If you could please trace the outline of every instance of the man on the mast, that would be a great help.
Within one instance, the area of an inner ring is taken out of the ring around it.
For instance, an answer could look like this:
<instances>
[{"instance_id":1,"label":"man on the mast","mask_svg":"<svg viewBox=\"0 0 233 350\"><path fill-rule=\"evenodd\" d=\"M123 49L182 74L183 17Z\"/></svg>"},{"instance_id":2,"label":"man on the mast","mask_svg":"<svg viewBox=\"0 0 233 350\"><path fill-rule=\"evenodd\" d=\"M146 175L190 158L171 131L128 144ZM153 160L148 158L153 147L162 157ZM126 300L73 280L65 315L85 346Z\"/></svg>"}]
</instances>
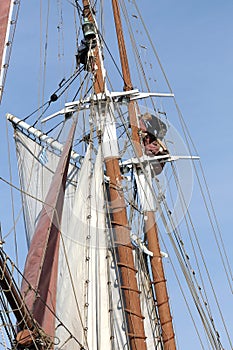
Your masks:
<instances>
[{"instance_id":1,"label":"man on the mast","mask_svg":"<svg viewBox=\"0 0 233 350\"><path fill-rule=\"evenodd\" d=\"M141 116L140 121L140 127L142 132L143 142L145 149L145 154L152 157L155 156L160 156L168 154L168 150L162 141L167 131L167 127L165 123L161 121L158 117L147 112ZM159 162L159 161L153 164L153 168L156 175L161 173L166 162Z\"/></svg>"}]
</instances>

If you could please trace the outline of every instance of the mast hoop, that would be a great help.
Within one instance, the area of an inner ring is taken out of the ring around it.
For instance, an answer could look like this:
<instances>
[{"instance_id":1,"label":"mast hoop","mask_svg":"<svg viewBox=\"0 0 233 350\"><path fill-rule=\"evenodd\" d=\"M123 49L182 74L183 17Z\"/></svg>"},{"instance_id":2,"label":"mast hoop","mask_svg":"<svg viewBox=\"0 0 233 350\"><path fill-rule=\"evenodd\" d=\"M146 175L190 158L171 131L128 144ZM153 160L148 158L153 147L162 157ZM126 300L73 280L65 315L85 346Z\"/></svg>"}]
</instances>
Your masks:
<instances>
[{"instance_id":1,"label":"mast hoop","mask_svg":"<svg viewBox=\"0 0 233 350\"><path fill-rule=\"evenodd\" d=\"M125 308L124 307L124 311L126 311L126 312L131 314L132 315L142 319L145 319L145 317L137 313L136 313L129 309ZM139 336L140 338L140 335ZM146 340L146 337L145 338Z\"/></svg>"},{"instance_id":2,"label":"mast hoop","mask_svg":"<svg viewBox=\"0 0 233 350\"><path fill-rule=\"evenodd\" d=\"M140 291L140 290L132 288L127 286L121 285L120 288L124 290L135 292L139 294L143 293Z\"/></svg>"},{"instance_id":3,"label":"mast hoop","mask_svg":"<svg viewBox=\"0 0 233 350\"><path fill-rule=\"evenodd\" d=\"M148 338L142 335L138 335L134 333L127 333L127 334L129 337L130 338L144 339Z\"/></svg>"},{"instance_id":4,"label":"mast hoop","mask_svg":"<svg viewBox=\"0 0 233 350\"><path fill-rule=\"evenodd\" d=\"M119 262L117 264L118 267L121 267L129 269L133 271L138 272L138 271L134 266ZM122 245L122 246L127 247L126 245Z\"/></svg>"}]
</instances>

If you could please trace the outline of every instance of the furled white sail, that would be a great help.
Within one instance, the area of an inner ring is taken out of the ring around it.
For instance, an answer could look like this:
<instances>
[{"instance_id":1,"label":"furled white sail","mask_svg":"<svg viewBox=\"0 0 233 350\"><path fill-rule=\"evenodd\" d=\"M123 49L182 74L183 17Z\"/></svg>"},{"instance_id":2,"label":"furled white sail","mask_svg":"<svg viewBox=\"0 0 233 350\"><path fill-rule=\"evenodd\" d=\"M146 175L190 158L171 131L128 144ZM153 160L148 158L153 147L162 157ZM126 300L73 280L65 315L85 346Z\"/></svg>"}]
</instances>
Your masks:
<instances>
[{"instance_id":1,"label":"furled white sail","mask_svg":"<svg viewBox=\"0 0 233 350\"><path fill-rule=\"evenodd\" d=\"M86 244L87 234L86 230L87 218L89 214L87 206L87 199L89 195L89 187L88 185L91 171L90 152L90 147L88 147L81 169L78 181L78 186L76 191L74 205L71 211L72 214L67 232L62 231L61 239L59 263L57 301L57 315L59 320L61 320L61 324L57 323L57 336L59 340L59 345L64 349L73 349L77 348L77 340L86 347L87 345L87 338L85 335L85 320L84 316L85 304L85 285L88 281L85 281Z\"/></svg>"},{"instance_id":2,"label":"furled white sail","mask_svg":"<svg viewBox=\"0 0 233 350\"><path fill-rule=\"evenodd\" d=\"M117 282L117 276L111 249L108 249L109 234L106 225L106 219L104 195L102 151L100 146L93 167L91 147L89 144L80 172L68 234L62 234L63 245L60 251L60 268L57 298L57 315L59 320L57 326L57 337L60 341L58 348L70 350L77 349L77 342L81 343L86 349L110 349L112 342L123 349L126 343L124 332L122 310L120 299L120 293Z\"/></svg>"},{"instance_id":3,"label":"furled white sail","mask_svg":"<svg viewBox=\"0 0 233 350\"><path fill-rule=\"evenodd\" d=\"M150 164L147 164L144 169L144 172L140 169L134 169L134 175L136 180L138 193L141 205L143 211L156 211L156 205L155 194L152 189L152 178L151 173Z\"/></svg>"}]
</instances>

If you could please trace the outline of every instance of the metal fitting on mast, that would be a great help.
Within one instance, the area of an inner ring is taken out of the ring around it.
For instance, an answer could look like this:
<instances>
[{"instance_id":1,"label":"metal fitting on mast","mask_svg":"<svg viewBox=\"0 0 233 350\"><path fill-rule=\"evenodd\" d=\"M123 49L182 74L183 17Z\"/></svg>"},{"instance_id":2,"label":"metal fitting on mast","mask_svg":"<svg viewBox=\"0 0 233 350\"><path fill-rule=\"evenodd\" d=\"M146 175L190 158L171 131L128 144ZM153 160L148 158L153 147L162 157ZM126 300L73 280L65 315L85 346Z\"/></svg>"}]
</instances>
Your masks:
<instances>
[{"instance_id":1,"label":"metal fitting on mast","mask_svg":"<svg viewBox=\"0 0 233 350\"><path fill-rule=\"evenodd\" d=\"M88 43L96 38L95 28L93 23L89 21L87 17L84 17L84 22L82 26L82 30L83 32L84 38Z\"/></svg>"},{"instance_id":2,"label":"metal fitting on mast","mask_svg":"<svg viewBox=\"0 0 233 350\"><path fill-rule=\"evenodd\" d=\"M85 70L91 71L93 66L93 56L94 58L93 50L96 46L97 44L96 37L96 33L94 23L89 20L84 14L83 17L84 17L82 26L83 36L84 37L81 41L80 45L78 47L78 52L76 56L77 67L79 64L83 64L85 66Z\"/></svg>"}]
</instances>

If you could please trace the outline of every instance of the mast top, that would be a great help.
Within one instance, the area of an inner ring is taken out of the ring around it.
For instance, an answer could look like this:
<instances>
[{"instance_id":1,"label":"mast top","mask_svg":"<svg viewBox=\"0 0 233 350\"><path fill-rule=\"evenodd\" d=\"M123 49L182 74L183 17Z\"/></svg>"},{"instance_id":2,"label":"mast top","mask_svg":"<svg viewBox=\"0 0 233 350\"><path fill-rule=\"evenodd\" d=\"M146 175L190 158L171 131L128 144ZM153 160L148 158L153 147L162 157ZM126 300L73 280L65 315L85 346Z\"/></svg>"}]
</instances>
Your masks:
<instances>
[{"instance_id":1,"label":"mast top","mask_svg":"<svg viewBox=\"0 0 233 350\"><path fill-rule=\"evenodd\" d=\"M98 37L97 28L95 24L95 19L93 15L93 10L90 4L89 0L83 0L83 15L84 19L83 30L84 37L89 40L89 49L94 50L93 51L93 55L90 57L91 63L91 68L93 73L94 79L94 90L96 94L100 93L104 93L106 90L105 74L105 70L103 65L103 61L100 42ZM97 45L92 49L92 45L94 38L96 36Z\"/></svg>"}]
</instances>

